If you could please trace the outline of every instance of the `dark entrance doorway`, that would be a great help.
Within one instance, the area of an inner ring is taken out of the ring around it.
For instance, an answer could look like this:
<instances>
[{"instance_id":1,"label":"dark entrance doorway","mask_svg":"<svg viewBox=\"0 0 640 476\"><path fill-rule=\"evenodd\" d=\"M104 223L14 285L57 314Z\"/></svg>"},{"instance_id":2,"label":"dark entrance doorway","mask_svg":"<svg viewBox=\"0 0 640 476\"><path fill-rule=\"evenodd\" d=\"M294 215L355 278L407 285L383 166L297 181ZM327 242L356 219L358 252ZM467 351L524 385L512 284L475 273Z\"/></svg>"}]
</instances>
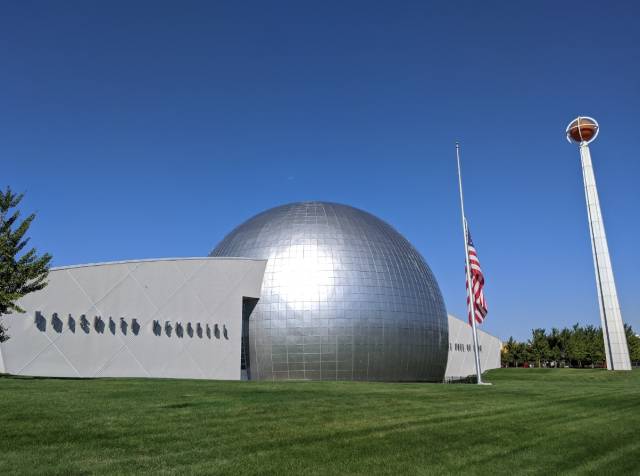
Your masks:
<instances>
[{"instance_id":1,"label":"dark entrance doorway","mask_svg":"<svg viewBox=\"0 0 640 476\"><path fill-rule=\"evenodd\" d=\"M258 302L258 299L254 298L243 297L242 310L242 324L241 347L241 380L251 380L250 361L251 363L250 354L250 336L249 332L250 328L250 316Z\"/></svg>"}]
</instances>

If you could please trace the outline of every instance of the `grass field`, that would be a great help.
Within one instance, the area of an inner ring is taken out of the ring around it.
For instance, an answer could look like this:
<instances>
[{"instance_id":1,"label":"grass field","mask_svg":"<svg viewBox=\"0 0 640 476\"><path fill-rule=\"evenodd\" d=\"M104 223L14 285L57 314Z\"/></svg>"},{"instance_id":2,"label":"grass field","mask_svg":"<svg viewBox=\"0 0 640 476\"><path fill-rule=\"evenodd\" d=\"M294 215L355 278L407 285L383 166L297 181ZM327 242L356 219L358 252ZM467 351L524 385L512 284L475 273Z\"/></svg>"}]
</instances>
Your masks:
<instances>
[{"instance_id":1,"label":"grass field","mask_svg":"<svg viewBox=\"0 0 640 476\"><path fill-rule=\"evenodd\" d=\"M0 377L0 474L84 473L349 474L395 474L473 473L482 474L640 474L640 371L617 373L595 370L506 369L488 372L487 378L494 386L328 382L299 382L277 383L123 379L109 380L39 379Z\"/></svg>"}]
</instances>

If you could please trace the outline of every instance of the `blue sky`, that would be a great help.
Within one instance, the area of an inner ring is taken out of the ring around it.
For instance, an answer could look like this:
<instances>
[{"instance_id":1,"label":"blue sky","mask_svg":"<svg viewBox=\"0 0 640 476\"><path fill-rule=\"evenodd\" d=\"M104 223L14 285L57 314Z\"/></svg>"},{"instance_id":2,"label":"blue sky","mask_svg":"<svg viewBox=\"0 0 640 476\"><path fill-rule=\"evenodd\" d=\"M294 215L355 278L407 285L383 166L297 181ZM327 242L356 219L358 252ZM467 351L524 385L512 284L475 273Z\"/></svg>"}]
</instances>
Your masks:
<instances>
[{"instance_id":1,"label":"blue sky","mask_svg":"<svg viewBox=\"0 0 640 476\"><path fill-rule=\"evenodd\" d=\"M565 125L579 113L599 120L602 133L591 147L624 318L640 330L639 258L635 246L640 227L640 163L634 143L640 126L640 31L636 24L640 8L636 2L364 2L5 2L0 18L0 185L27 192L22 209L39 213L32 229L32 244L53 254L55 265L137 258L205 255L231 228L265 208L297 200L330 200L364 208L391 223L419 249L437 274L449 312L464 315L464 259L457 190L454 142L461 140L468 217L487 280L490 314L483 328L500 336L526 338L531 328L600 323L577 147L565 142Z\"/></svg>"}]
</instances>

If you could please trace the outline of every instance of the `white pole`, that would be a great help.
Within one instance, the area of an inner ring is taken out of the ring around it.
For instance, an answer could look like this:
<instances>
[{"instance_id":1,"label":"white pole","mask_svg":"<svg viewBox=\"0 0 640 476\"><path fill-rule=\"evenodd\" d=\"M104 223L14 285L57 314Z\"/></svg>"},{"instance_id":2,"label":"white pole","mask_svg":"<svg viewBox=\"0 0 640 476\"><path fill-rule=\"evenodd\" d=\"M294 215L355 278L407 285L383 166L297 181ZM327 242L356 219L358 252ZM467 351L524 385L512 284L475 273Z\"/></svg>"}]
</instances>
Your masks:
<instances>
[{"instance_id":1,"label":"white pole","mask_svg":"<svg viewBox=\"0 0 640 476\"><path fill-rule=\"evenodd\" d=\"M607 366L608 370L631 370L631 364L625 330L618 298L603 220L589 146L599 134L599 127L597 121L591 117L579 116L568 125L566 130L567 140L571 143L578 143L580 152L593 257Z\"/></svg>"},{"instance_id":2,"label":"white pole","mask_svg":"<svg viewBox=\"0 0 640 476\"><path fill-rule=\"evenodd\" d=\"M478 384L482 384L481 369L480 364L478 343L475 314L475 305L473 297L473 290L471 276L471 270L469 261L468 244L468 227L465 214L462 184L460 157L460 148L459 143L456 143L456 153L458 173L460 198L465 251L466 275L468 289L467 294L469 302L468 310L471 317L473 339L474 345L474 352L477 381Z\"/></svg>"},{"instance_id":3,"label":"white pole","mask_svg":"<svg viewBox=\"0 0 640 476\"><path fill-rule=\"evenodd\" d=\"M607 367L610 370L631 370L631 363L612 267L592 163L588 142L582 142L580 146L581 163L582 167L593 256L603 335Z\"/></svg>"}]
</instances>

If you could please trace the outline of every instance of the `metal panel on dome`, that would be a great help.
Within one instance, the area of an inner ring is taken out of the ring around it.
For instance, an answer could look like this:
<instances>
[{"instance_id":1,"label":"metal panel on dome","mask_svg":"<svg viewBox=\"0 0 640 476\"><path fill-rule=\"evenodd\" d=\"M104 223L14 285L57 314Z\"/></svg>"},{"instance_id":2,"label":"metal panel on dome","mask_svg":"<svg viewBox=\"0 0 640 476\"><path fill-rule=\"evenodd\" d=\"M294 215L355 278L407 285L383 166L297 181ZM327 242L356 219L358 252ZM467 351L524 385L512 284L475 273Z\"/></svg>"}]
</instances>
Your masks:
<instances>
[{"instance_id":1,"label":"metal panel on dome","mask_svg":"<svg viewBox=\"0 0 640 476\"><path fill-rule=\"evenodd\" d=\"M436 279L423 258L408 241L387 223L366 212L344 205L322 202L305 202L285 205L260 213L235 229L212 251L211 257L235 256L268 260L260 299L249 320L250 358L251 376L256 379L367 380L402 381L442 381L447 363L448 325L444 302Z\"/></svg>"}]
</instances>

